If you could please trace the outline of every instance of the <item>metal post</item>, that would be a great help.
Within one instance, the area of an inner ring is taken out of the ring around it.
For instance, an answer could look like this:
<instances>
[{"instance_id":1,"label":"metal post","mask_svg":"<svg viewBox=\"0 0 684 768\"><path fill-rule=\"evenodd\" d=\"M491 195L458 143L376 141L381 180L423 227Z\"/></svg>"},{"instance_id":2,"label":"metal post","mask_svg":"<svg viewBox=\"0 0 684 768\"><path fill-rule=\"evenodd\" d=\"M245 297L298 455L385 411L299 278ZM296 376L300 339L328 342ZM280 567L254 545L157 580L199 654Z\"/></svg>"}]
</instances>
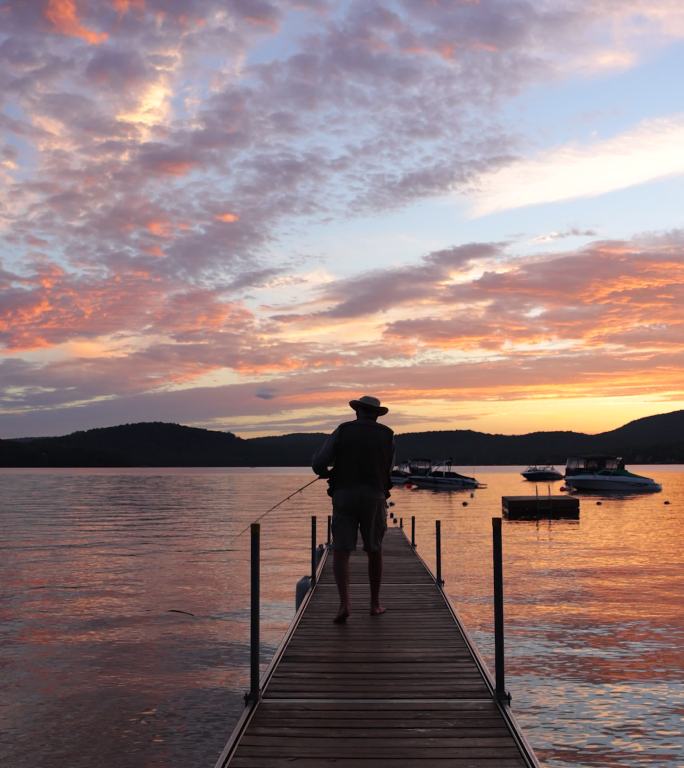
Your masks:
<instances>
[{"instance_id":1,"label":"metal post","mask_svg":"<svg viewBox=\"0 0 684 768\"><path fill-rule=\"evenodd\" d=\"M411 546L415 548L416 547L415 536L415 516L411 516Z\"/></svg>"},{"instance_id":2,"label":"metal post","mask_svg":"<svg viewBox=\"0 0 684 768\"><path fill-rule=\"evenodd\" d=\"M251 528L251 596L250 619L250 691L246 698L253 703L258 703L260 696L260 523L252 523Z\"/></svg>"},{"instance_id":3,"label":"metal post","mask_svg":"<svg viewBox=\"0 0 684 768\"><path fill-rule=\"evenodd\" d=\"M316 549L316 530L317 518L315 515L311 517L311 587L313 588L316 582L316 568L317 564Z\"/></svg>"},{"instance_id":4,"label":"metal post","mask_svg":"<svg viewBox=\"0 0 684 768\"><path fill-rule=\"evenodd\" d=\"M441 572L441 520L435 520L436 563L436 582L438 586L442 586L444 583Z\"/></svg>"},{"instance_id":5,"label":"metal post","mask_svg":"<svg viewBox=\"0 0 684 768\"><path fill-rule=\"evenodd\" d=\"M504 613L503 590L502 543L502 522L500 517L496 517L492 519L493 531L493 569L494 591L494 621L495 643L495 679L496 695L499 700L506 700L510 702L510 697L505 688L504 657Z\"/></svg>"},{"instance_id":6,"label":"metal post","mask_svg":"<svg viewBox=\"0 0 684 768\"><path fill-rule=\"evenodd\" d=\"M329 514L327 517L327 544L330 545L332 540L332 531L331 526L332 522L332 518Z\"/></svg>"}]
</instances>

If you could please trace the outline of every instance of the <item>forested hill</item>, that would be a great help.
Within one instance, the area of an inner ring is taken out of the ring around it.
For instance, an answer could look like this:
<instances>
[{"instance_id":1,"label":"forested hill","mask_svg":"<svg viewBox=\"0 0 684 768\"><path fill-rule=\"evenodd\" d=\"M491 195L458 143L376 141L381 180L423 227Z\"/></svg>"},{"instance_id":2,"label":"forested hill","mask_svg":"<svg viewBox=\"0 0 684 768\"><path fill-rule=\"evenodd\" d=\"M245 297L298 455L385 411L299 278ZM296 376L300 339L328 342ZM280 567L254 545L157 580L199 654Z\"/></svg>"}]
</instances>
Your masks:
<instances>
[{"instance_id":1,"label":"forested hill","mask_svg":"<svg viewBox=\"0 0 684 768\"><path fill-rule=\"evenodd\" d=\"M311 433L244 439L229 432L219 432L159 422L148 422L83 431L60 437L11 439L0 440L0 466L35 466L39 467L92 466L307 466L313 454L324 438L323 434ZM454 430L399 434L396 439L397 457L400 461L412 457L451 458L455 465L467 465L548 463L563 464L568 456L596 452L620 455L629 463L684 463L684 410L637 419L615 430L594 435L572 432L537 432L524 435L503 435L482 433L470 430Z\"/></svg>"}]
</instances>

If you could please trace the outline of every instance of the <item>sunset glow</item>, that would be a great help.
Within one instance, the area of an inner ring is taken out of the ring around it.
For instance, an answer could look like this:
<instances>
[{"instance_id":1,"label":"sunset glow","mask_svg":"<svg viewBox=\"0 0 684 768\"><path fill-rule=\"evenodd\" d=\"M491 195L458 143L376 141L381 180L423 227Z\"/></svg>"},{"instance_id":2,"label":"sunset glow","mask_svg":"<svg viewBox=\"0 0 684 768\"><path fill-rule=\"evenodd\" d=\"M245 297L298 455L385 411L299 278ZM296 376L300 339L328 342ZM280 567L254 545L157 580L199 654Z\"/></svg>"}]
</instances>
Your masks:
<instances>
[{"instance_id":1,"label":"sunset glow","mask_svg":"<svg viewBox=\"0 0 684 768\"><path fill-rule=\"evenodd\" d=\"M684 6L673 0L584 5L567 0L519 5L497 0L444 3L425 0L234 2L202 0L186 6L157 0L44 0L28 3L11 0L0 8L0 185L0 437L56 434L135 421L171 421L253 435L329 429L349 414L347 400L364 393L380 397L391 408L386 422L399 431L458 428L510 434L562 428L596 433L646 415L684 408L684 108L679 81L684 61Z\"/></svg>"}]
</instances>

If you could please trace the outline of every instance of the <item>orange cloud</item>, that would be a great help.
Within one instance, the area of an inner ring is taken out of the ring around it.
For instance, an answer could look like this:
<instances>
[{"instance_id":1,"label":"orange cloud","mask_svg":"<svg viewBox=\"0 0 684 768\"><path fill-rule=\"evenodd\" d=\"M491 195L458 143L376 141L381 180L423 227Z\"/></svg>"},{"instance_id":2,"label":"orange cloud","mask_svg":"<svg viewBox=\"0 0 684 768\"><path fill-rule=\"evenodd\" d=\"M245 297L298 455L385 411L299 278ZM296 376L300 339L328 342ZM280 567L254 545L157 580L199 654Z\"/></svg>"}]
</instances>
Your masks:
<instances>
[{"instance_id":1,"label":"orange cloud","mask_svg":"<svg viewBox=\"0 0 684 768\"><path fill-rule=\"evenodd\" d=\"M171 236L171 223L167 220L151 220L146 223L146 227L149 232L158 237L167 238Z\"/></svg>"},{"instance_id":2,"label":"orange cloud","mask_svg":"<svg viewBox=\"0 0 684 768\"><path fill-rule=\"evenodd\" d=\"M192 27L201 28L206 25L206 19L199 17L195 17L185 14L181 14L177 16L176 20L180 27L184 29L188 29Z\"/></svg>"},{"instance_id":3,"label":"orange cloud","mask_svg":"<svg viewBox=\"0 0 684 768\"><path fill-rule=\"evenodd\" d=\"M275 18L271 18L267 16L259 16L255 14L244 16L246 21L255 26L268 29L273 32L277 32L279 28L279 24Z\"/></svg>"},{"instance_id":4,"label":"orange cloud","mask_svg":"<svg viewBox=\"0 0 684 768\"><path fill-rule=\"evenodd\" d=\"M215 215L215 219L222 222L229 223L233 223L238 221L240 217L236 213L226 212Z\"/></svg>"},{"instance_id":5,"label":"orange cloud","mask_svg":"<svg viewBox=\"0 0 684 768\"><path fill-rule=\"evenodd\" d=\"M113 0L113 7L119 14L123 15L127 13L131 7L141 10L145 9L145 0Z\"/></svg>"},{"instance_id":6,"label":"orange cloud","mask_svg":"<svg viewBox=\"0 0 684 768\"><path fill-rule=\"evenodd\" d=\"M303 367L300 359L286 357L278 361L274 361L262 363L254 363L247 361L240 361L234 367L236 371L242 374L248 374L259 375L267 373L278 373L299 371Z\"/></svg>"},{"instance_id":7,"label":"orange cloud","mask_svg":"<svg viewBox=\"0 0 684 768\"><path fill-rule=\"evenodd\" d=\"M48 0L44 13L45 18L52 23L59 32L67 36L79 38L92 45L96 45L108 39L107 33L97 33L84 26L78 18L75 0Z\"/></svg>"},{"instance_id":8,"label":"orange cloud","mask_svg":"<svg viewBox=\"0 0 684 768\"><path fill-rule=\"evenodd\" d=\"M451 60L455 57L456 47L455 45L447 43L438 45L438 51L441 57L447 60Z\"/></svg>"},{"instance_id":9,"label":"orange cloud","mask_svg":"<svg viewBox=\"0 0 684 768\"><path fill-rule=\"evenodd\" d=\"M487 43L480 41L476 41L470 46L475 50L479 50L487 52L495 53L499 50L497 46L493 44Z\"/></svg>"},{"instance_id":10,"label":"orange cloud","mask_svg":"<svg viewBox=\"0 0 684 768\"><path fill-rule=\"evenodd\" d=\"M160 162L157 167L158 171L165 174L176 176L182 176L190 172L193 167L193 163L190 161L185 161L179 160L173 161L169 160Z\"/></svg>"}]
</instances>

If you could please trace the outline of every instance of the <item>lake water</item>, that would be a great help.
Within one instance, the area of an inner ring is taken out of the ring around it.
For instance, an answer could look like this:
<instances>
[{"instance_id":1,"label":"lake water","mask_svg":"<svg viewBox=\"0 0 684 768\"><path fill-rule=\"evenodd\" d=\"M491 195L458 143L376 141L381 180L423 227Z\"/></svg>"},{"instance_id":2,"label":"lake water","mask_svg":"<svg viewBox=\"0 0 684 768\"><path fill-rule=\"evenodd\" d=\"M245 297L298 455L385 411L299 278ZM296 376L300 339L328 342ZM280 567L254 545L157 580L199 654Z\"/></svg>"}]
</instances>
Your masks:
<instances>
[{"instance_id":1,"label":"lake water","mask_svg":"<svg viewBox=\"0 0 684 768\"><path fill-rule=\"evenodd\" d=\"M212 768L242 709L242 696L248 685L248 534L234 538L254 517L312 478L309 469L220 469L0 470L0 622L0 764L9 768L167 768ZM507 685L513 697L513 710L544 767L619 766L674 768L684 763L682 670L684 629L681 526L684 521L684 466L631 467L662 482L663 492L629 499L581 495L580 521L503 522ZM514 467L462 468L488 486L473 493L395 490L393 513L407 520L415 514L419 553L433 565L435 518L442 520L443 570L447 592L491 668L493 654L491 594L491 517L501 513L501 496L535 492ZM262 610L263 664L267 663L293 616L295 582L309 570L310 514L318 514L322 531L330 507L324 483L318 482L268 516L262 523Z\"/></svg>"}]
</instances>

